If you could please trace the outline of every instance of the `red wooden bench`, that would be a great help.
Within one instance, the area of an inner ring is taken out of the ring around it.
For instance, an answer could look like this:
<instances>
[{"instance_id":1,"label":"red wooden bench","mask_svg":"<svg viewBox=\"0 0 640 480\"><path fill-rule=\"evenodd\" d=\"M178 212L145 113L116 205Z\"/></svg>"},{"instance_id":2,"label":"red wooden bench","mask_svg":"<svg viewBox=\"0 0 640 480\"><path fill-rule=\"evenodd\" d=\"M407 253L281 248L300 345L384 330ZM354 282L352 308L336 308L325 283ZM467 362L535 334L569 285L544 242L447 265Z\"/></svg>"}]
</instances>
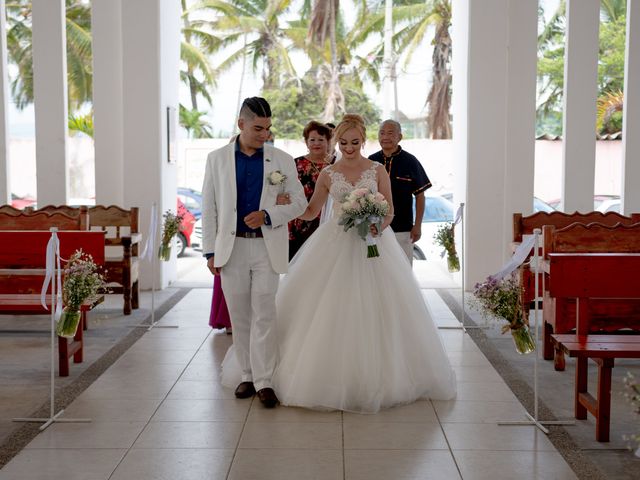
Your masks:
<instances>
[{"instance_id":1,"label":"red wooden bench","mask_svg":"<svg viewBox=\"0 0 640 480\"><path fill-rule=\"evenodd\" d=\"M139 233L139 210L136 206L128 210L114 205L108 206L99 205L90 207L83 206L79 207L48 205L36 210L30 210L34 213L63 213L70 216L87 214L88 230L99 230L105 232L105 247L106 251L105 276L109 286L110 293L122 293L124 302L123 311L125 315L130 315L133 309L139 309L139 264L138 251L141 240L141 233Z\"/></svg>"},{"instance_id":2,"label":"red wooden bench","mask_svg":"<svg viewBox=\"0 0 640 480\"><path fill-rule=\"evenodd\" d=\"M520 213L513 213L513 228L512 251L513 253L522 241L524 235L532 235L535 229L542 229L546 225L551 225L558 229L563 228L575 223L589 224L594 223L611 226L619 224L628 225L640 223L640 213L634 213L629 216L625 216L615 212L602 213L597 211L584 213L577 212L569 213L555 211L553 212L537 212L528 216L524 216ZM531 304L535 297L535 279L528 264L523 264L520 268L518 273L522 287L522 304L526 306ZM542 283L540 283L538 297L543 297ZM539 254L542 255L543 238L541 237ZM528 309L525 307L525 315L528 315Z\"/></svg>"},{"instance_id":3,"label":"red wooden bench","mask_svg":"<svg viewBox=\"0 0 640 480\"><path fill-rule=\"evenodd\" d=\"M50 288L47 298L48 311L43 308L40 302L40 295L45 273L46 247L51 235L49 231L0 231L0 314L20 315L25 314L49 314L51 308ZM62 258L68 258L80 247L84 252L90 254L97 265L104 265L104 232L61 231L57 233L60 243L60 254ZM72 355L75 363L83 362L83 329L86 328L87 312L105 299L102 295L81 306L82 328L78 328L73 342L58 336L59 364L59 376L69 376L69 359Z\"/></svg>"},{"instance_id":4,"label":"red wooden bench","mask_svg":"<svg viewBox=\"0 0 640 480\"><path fill-rule=\"evenodd\" d=\"M562 229L557 229L553 226L543 226L544 250L545 288L543 306L543 338L543 355L545 359L553 358L556 370L564 370L564 352L560 349L554 349L549 336L553 333L559 334L572 332L576 327L576 315L577 305L575 297L557 296L550 292L549 284L554 281L553 274L548 270L550 254L559 253L640 253L640 224L608 226L595 223L586 225L576 223ZM589 333L611 333L624 329L637 330L640 334L640 297L624 299L604 296L593 300L591 307L592 311L589 327ZM607 279L618 274L613 270L604 274L603 278ZM636 277L627 277L627 281L640 284Z\"/></svg>"},{"instance_id":5,"label":"red wooden bench","mask_svg":"<svg viewBox=\"0 0 640 480\"><path fill-rule=\"evenodd\" d=\"M550 274L549 293L556 298L576 298L576 334L557 334L552 336L553 343L576 360L575 394L574 403L576 419L586 419L588 411L596 417L596 439L603 442L609 440L611 395L611 374L615 358L640 358L640 334L610 335L590 334L593 315L593 307L601 299L640 299L640 283L637 278L640 267L640 253L585 253L581 254L550 254L549 265ZM598 384L596 398L587 391L588 379L588 369L587 362L590 357L598 366Z\"/></svg>"}]
</instances>

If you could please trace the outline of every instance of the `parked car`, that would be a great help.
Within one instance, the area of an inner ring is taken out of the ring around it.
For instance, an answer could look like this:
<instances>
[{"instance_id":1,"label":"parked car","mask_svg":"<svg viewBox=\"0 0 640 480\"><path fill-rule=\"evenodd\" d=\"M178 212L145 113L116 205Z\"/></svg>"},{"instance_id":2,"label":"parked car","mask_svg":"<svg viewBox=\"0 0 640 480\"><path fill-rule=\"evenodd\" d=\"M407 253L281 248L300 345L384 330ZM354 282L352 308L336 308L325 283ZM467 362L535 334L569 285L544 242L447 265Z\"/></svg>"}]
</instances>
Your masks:
<instances>
[{"instance_id":1,"label":"parked car","mask_svg":"<svg viewBox=\"0 0 640 480\"><path fill-rule=\"evenodd\" d=\"M600 203L596 209L598 211L604 213L611 212L615 212L620 213L621 202L620 198L613 198L611 199L605 200Z\"/></svg>"},{"instance_id":2,"label":"parked car","mask_svg":"<svg viewBox=\"0 0 640 480\"><path fill-rule=\"evenodd\" d=\"M534 213L542 211L542 212L546 212L549 213L555 211L555 208L551 206L551 205L536 197L534 197L533 202L533 209Z\"/></svg>"},{"instance_id":3,"label":"parked car","mask_svg":"<svg viewBox=\"0 0 640 480\"><path fill-rule=\"evenodd\" d=\"M620 199L619 195L605 194L598 194L593 196L594 206L594 210L599 211L604 211L599 208L603 202L612 201L618 200L618 204ZM559 198L546 202L551 206L556 209L557 209L561 201ZM611 211L617 211L616 209ZM612 203L607 204L611 205Z\"/></svg>"},{"instance_id":4,"label":"parked car","mask_svg":"<svg viewBox=\"0 0 640 480\"><path fill-rule=\"evenodd\" d=\"M177 213L183 216L179 232L176 237L177 249L177 257L183 256L187 247L191 247L192 244L191 239L196 220L194 216L186 207L179 197L177 200Z\"/></svg>"},{"instance_id":5,"label":"parked car","mask_svg":"<svg viewBox=\"0 0 640 480\"><path fill-rule=\"evenodd\" d=\"M433 237L442 224L453 221L454 213L454 203L441 196L427 196L425 198L425 210L422 221L422 234L420 240L414 244L413 255L414 260L434 259L439 257L441 248L434 243Z\"/></svg>"},{"instance_id":6,"label":"parked car","mask_svg":"<svg viewBox=\"0 0 640 480\"><path fill-rule=\"evenodd\" d=\"M196 220L201 217L202 205L202 194L194 189L183 187L178 187L178 197L183 203L185 207L189 210Z\"/></svg>"},{"instance_id":7,"label":"parked car","mask_svg":"<svg viewBox=\"0 0 640 480\"><path fill-rule=\"evenodd\" d=\"M195 223L193 233L191 237L191 248L198 251L202 251L202 218L199 218Z\"/></svg>"},{"instance_id":8,"label":"parked car","mask_svg":"<svg viewBox=\"0 0 640 480\"><path fill-rule=\"evenodd\" d=\"M24 209L25 207L36 206L36 199L29 196L20 197L12 193L11 196L11 205L15 208L20 209Z\"/></svg>"}]
</instances>

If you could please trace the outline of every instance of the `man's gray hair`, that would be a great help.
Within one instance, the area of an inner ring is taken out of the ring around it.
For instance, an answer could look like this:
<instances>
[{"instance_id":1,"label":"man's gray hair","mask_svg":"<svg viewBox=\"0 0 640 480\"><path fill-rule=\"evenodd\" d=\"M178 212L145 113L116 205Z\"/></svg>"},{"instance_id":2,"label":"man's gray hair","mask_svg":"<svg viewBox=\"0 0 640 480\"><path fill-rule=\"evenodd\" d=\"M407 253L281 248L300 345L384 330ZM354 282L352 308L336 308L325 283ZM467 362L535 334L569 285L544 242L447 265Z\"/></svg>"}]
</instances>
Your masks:
<instances>
[{"instance_id":1,"label":"man's gray hair","mask_svg":"<svg viewBox=\"0 0 640 480\"><path fill-rule=\"evenodd\" d=\"M380 125L380 129L382 129L383 128L385 124L392 124L397 129L398 133L402 133L402 130L401 125L398 121L391 119L386 119L388 120L384 120Z\"/></svg>"}]
</instances>

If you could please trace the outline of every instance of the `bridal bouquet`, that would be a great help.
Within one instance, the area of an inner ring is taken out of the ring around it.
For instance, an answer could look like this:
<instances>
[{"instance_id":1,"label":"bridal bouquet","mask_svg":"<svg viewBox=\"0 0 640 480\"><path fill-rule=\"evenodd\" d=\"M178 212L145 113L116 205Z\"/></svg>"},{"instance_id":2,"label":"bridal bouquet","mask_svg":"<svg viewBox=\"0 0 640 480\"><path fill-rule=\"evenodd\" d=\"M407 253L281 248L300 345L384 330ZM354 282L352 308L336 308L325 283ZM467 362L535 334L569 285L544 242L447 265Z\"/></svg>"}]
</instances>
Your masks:
<instances>
[{"instance_id":1,"label":"bridal bouquet","mask_svg":"<svg viewBox=\"0 0 640 480\"><path fill-rule=\"evenodd\" d=\"M171 241L179 231L183 218L183 214L174 214L169 210L163 214L164 221L162 239L161 244L159 248L158 255L161 260L169 261L171 256Z\"/></svg>"},{"instance_id":2,"label":"bridal bouquet","mask_svg":"<svg viewBox=\"0 0 640 480\"><path fill-rule=\"evenodd\" d=\"M80 249L72 255L63 271L63 277L62 296L64 307L62 314L56 325L56 332L59 336L73 338L78 327L81 315L80 309L83 303L97 295L106 284L103 276L98 272L98 268L91 255L85 253Z\"/></svg>"},{"instance_id":3,"label":"bridal bouquet","mask_svg":"<svg viewBox=\"0 0 640 480\"><path fill-rule=\"evenodd\" d=\"M521 287L517 278L513 275L499 280L489 276L484 282L474 285L475 307L480 310L484 317L490 317L504 320L508 323L502 326L502 333L511 332L517 351L522 354L531 353L535 348L535 343L529 330L527 321L524 316L521 298Z\"/></svg>"},{"instance_id":4,"label":"bridal bouquet","mask_svg":"<svg viewBox=\"0 0 640 480\"><path fill-rule=\"evenodd\" d=\"M340 216L338 222L339 225L343 225L345 232L352 228L356 228L358 234L367 244L367 258L378 257L379 253L375 239L371 234L370 229L371 225L376 225L379 232L383 220L389 211L389 205L384 196L380 193L374 193L364 187L353 191L345 196L340 205Z\"/></svg>"}]
</instances>

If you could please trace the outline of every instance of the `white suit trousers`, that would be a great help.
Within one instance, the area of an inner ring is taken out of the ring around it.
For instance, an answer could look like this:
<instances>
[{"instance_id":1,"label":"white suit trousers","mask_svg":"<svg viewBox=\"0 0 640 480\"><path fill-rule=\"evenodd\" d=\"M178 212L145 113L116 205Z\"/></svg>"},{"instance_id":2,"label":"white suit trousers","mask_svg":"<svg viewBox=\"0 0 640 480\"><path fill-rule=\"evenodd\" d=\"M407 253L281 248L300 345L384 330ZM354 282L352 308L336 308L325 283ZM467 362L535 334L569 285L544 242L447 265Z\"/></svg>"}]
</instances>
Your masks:
<instances>
[{"instance_id":1,"label":"white suit trousers","mask_svg":"<svg viewBox=\"0 0 640 480\"><path fill-rule=\"evenodd\" d=\"M253 381L256 391L267 387L272 388L271 380L277 359L276 316L275 296L278 288L279 276L272 268L264 240L260 238L236 238L231 255L227 263L222 267L221 272L224 295L229 310L233 333L233 341L238 362L242 371L242 381Z\"/></svg>"}]
</instances>

